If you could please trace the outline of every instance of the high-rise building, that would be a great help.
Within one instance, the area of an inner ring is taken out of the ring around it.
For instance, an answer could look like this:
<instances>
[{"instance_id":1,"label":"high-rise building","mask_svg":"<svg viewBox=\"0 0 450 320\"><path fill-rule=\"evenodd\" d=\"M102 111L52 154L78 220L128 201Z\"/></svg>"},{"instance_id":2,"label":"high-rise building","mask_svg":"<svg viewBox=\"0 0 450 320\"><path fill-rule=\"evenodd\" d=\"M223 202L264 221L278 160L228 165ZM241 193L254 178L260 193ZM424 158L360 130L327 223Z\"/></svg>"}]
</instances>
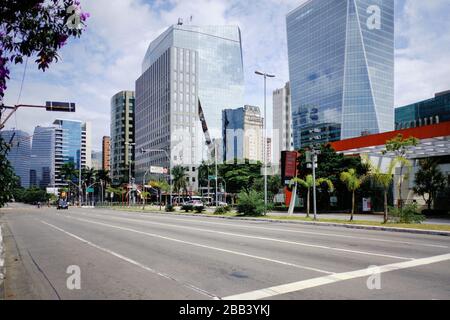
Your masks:
<instances>
[{"instance_id":1,"label":"high-rise building","mask_svg":"<svg viewBox=\"0 0 450 320\"><path fill-rule=\"evenodd\" d=\"M223 131L222 139L223 143L223 160L228 163L234 163L236 160L241 161L246 160L263 162L264 147L263 146L263 128L264 120L261 114L260 108L255 106L247 106L237 109L228 109L222 111Z\"/></svg>"},{"instance_id":2,"label":"high-rise building","mask_svg":"<svg viewBox=\"0 0 450 320\"><path fill-rule=\"evenodd\" d=\"M45 188L53 186L55 183L55 161L56 139L56 131L55 127L43 127L39 126L35 128L33 136L31 157L30 180L30 185L34 187ZM62 136L59 137L59 142L62 143Z\"/></svg>"},{"instance_id":3,"label":"high-rise building","mask_svg":"<svg viewBox=\"0 0 450 320\"><path fill-rule=\"evenodd\" d=\"M412 128L427 125L435 124L443 122L450 121L450 91L444 91L446 92L436 93L434 98L419 102L406 106L397 108L395 111L395 121L397 130Z\"/></svg>"},{"instance_id":4,"label":"high-rise building","mask_svg":"<svg viewBox=\"0 0 450 320\"><path fill-rule=\"evenodd\" d=\"M281 151L291 151L293 148L292 121L291 102L290 84L286 83L284 87L273 92L273 140L272 147L275 157L274 161L278 164L281 159Z\"/></svg>"},{"instance_id":5,"label":"high-rise building","mask_svg":"<svg viewBox=\"0 0 450 320\"><path fill-rule=\"evenodd\" d=\"M84 123L80 121L72 120L58 119L53 122L55 129L55 184L57 187L66 185L61 176L61 167L67 163L72 163L75 165L75 169L92 168L91 151L91 124L88 122Z\"/></svg>"},{"instance_id":6,"label":"high-rise building","mask_svg":"<svg viewBox=\"0 0 450 320\"><path fill-rule=\"evenodd\" d=\"M110 159L110 165L111 175L114 182L128 182L129 177L129 167L131 164L132 177L134 177L134 154L135 132L135 93L132 91L121 91L112 97L111 102L111 123L110 132L111 136L110 147L111 152Z\"/></svg>"},{"instance_id":7,"label":"high-rise building","mask_svg":"<svg viewBox=\"0 0 450 320\"><path fill-rule=\"evenodd\" d=\"M394 130L394 0L343 0L339 1L319 0L310 0L287 15L287 32L293 121L294 145L297 149L302 146L390 131Z\"/></svg>"},{"instance_id":8,"label":"high-rise building","mask_svg":"<svg viewBox=\"0 0 450 320\"><path fill-rule=\"evenodd\" d=\"M102 169L106 171L110 171L110 144L111 140L110 137L106 136L104 136L102 142Z\"/></svg>"},{"instance_id":9,"label":"high-rise building","mask_svg":"<svg viewBox=\"0 0 450 320\"><path fill-rule=\"evenodd\" d=\"M100 151L92 151L91 153L92 163L92 167L90 168L97 170L102 170L103 166L102 165L102 152Z\"/></svg>"},{"instance_id":10,"label":"high-rise building","mask_svg":"<svg viewBox=\"0 0 450 320\"><path fill-rule=\"evenodd\" d=\"M19 185L24 188L29 188L30 184L30 160L31 148L30 135L23 131L19 130L7 130L5 131L0 131L0 136L7 142L5 143L10 143L10 150L8 153L7 158L15 172L16 176L20 178Z\"/></svg>"},{"instance_id":11,"label":"high-rise building","mask_svg":"<svg viewBox=\"0 0 450 320\"><path fill-rule=\"evenodd\" d=\"M198 167L202 160L208 160L205 145L209 133L212 140L221 138L221 111L226 107L243 106L244 84L241 36L239 28L235 26L185 26L180 24L170 27L151 43L143 62L142 75L136 82L136 150L155 150L144 154L136 153L136 175L139 182L151 165L174 168L177 164L188 168L189 181L188 185L190 190L194 191L198 189ZM203 110L204 122L201 121L200 110ZM168 153L170 161L164 152Z\"/></svg>"}]
</instances>

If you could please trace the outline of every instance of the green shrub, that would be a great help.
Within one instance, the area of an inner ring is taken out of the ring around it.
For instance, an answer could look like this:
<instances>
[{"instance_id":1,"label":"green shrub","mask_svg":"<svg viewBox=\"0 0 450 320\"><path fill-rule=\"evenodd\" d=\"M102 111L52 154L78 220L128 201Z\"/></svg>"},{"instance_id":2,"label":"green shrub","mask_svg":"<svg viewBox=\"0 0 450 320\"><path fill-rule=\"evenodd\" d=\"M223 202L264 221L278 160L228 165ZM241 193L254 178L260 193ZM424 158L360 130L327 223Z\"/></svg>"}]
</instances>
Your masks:
<instances>
[{"instance_id":1,"label":"green shrub","mask_svg":"<svg viewBox=\"0 0 450 320\"><path fill-rule=\"evenodd\" d=\"M227 207L219 207L215 210L214 214L221 215L226 214L224 213L228 213L227 212L225 208Z\"/></svg>"},{"instance_id":2,"label":"green shrub","mask_svg":"<svg viewBox=\"0 0 450 320\"><path fill-rule=\"evenodd\" d=\"M237 208L239 213L243 215L252 216L260 216L264 214L264 199L262 194L253 190L251 191L243 191L239 194L238 199L238 203Z\"/></svg>"},{"instance_id":3,"label":"green shrub","mask_svg":"<svg viewBox=\"0 0 450 320\"><path fill-rule=\"evenodd\" d=\"M391 207L389 210L389 221L395 223L410 224L417 223L419 224L425 221L425 216L419 213L418 204L411 204L407 205L401 209L396 207Z\"/></svg>"},{"instance_id":4,"label":"green shrub","mask_svg":"<svg viewBox=\"0 0 450 320\"><path fill-rule=\"evenodd\" d=\"M165 209L166 212L175 212L175 209L173 205L167 205Z\"/></svg>"},{"instance_id":5,"label":"green shrub","mask_svg":"<svg viewBox=\"0 0 450 320\"><path fill-rule=\"evenodd\" d=\"M226 213L228 213L232 211L232 207L229 205L226 206L222 208L224 209Z\"/></svg>"}]
</instances>

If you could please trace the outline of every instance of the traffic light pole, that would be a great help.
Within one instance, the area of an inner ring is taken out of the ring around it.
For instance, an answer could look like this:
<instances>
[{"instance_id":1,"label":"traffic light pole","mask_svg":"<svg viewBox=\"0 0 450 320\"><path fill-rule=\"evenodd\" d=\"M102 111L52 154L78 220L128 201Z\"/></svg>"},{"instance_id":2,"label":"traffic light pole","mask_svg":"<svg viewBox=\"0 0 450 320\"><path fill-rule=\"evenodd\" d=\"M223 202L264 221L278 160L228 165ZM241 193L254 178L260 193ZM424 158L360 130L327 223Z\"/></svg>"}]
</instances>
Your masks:
<instances>
[{"instance_id":1,"label":"traffic light pole","mask_svg":"<svg viewBox=\"0 0 450 320\"><path fill-rule=\"evenodd\" d=\"M315 149L313 152L312 158L312 162L313 180L313 197L314 215L314 219L316 222L317 218L317 202L316 183L316 171L317 155Z\"/></svg>"},{"instance_id":2,"label":"traffic light pole","mask_svg":"<svg viewBox=\"0 0 450 320\"><path fill-rule=\"evenodd\" d=\"M47 111L56 112L75 112L75 104L73 103L59 102L48 102L47 101L46 106L38 105L32 105L24 104L12 106L7 106L0 104L0 110L3 109L7 109L12 110L8 115L3 122L0 123L0 130L2 130L5 126L6 122L16 113L19 108L33 108L46 109Z\"/></svg>"}]
</instances>

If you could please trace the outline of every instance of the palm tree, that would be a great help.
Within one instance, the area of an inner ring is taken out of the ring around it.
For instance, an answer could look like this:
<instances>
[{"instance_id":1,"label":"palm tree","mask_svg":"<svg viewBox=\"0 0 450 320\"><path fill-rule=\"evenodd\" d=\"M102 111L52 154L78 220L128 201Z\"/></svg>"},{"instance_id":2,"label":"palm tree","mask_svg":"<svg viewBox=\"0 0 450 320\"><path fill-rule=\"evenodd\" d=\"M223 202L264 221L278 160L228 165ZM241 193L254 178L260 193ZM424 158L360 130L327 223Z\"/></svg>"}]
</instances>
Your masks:
<instances>
[{"instance_id":1,"label":"palm tree","mask_svg":"<svg viewBox=\"0 0 450 320\"><path fill-rule=\"evenodd\" d=\"M104 183L105 186L107 186L111 183L110 172L107 170L98 170L96 173L96 179L99 183L100 182Z\"/></svg>"},{"instance_id":2,"label":"palm tree","mask_svg":"<svg viewBox=\"0 0 450 320\"><path fill-rule=\"evenodd\" d=\"M341 173L340 178L342 182L346 184L347 188L351 193L352 191L352 206L351 217L350 221L353 221L356 207L355 208L356 202L356 192L367 178L367 176L359 176L356 170L354 169L349 169L348 171L344 172Z\"/></svg>"},{"instance_id":3,"label":"palm tree","mask_svg":"<svg viewBox=\"0 0 450 320\"><path fill-rule=\"evenodd\" d=\"M187 189L187 177L186 168L181 166L175 166L172 170L173 182L173 186L175 193L179 194L180 192L188 190Z\"/></svg>"},{"instance_id":4,"label":"palm tree","mask_svg":"<svg viewBox=\"0 0 450 320\"><path fill-rule=\"evenodd\" d=\"M59 173L59 177L64 181L67 182L69 190L69 198L71 198L71 194L70 190L74 186L69 183L72 182L73 184L73 179L78 176L77 175L77 171L75 168L75 164L72 162L68 163L64 163L61 168Z\"/></svg>"},{"instance_id":5,"label":"palm tree","mask_svg":"<svg viewBox=\"0 0 450 320\"><path fill-rule=\"evenodd\" d=\"M95 177L97 183L100 183L102 192L101 200L103 201L104 197L104 189L108 187L110 185L111 181L110 174L108 170L97 170Z\"/></svg>"},{"instance_id":6,"label":"palm tree","mask_svg":"<svg viewBox=\"0 0 450 320\"><path fill-rule=\"evenodd\" d=\"M384 172L379 168L373 165L373 164L369 159L367 162L369 169L369 174L373 177L374 181L378 184L383 188L384 196L384 223L388 223L388 193L394 179L394 175L397 162L394 158L390 164L386 172Z\"/></svg>"},{"instance_id":7,"label":"palm tree","mask_svg":"<svg viewBox=\"0 0 450 320\"><path fill-rule=\"evenodd\" d=\"M64 163L61 168L60 171L59 176L65 181L72 181L76 176L77 170L75 170L75 164L71 162L72 163Z\"/></svg>"},{"instance_id":8,"label":"palm tree","mask_svg":"<svg viewBox=\"0 0 450 320\"><path fill-rule=\"evenodd\" d=\"M401 210L403 207L403 195L402 197L403 182L408 179L411 172L412 168L411 162L404 156L396 156L393 161L396 167L398 164L400 167L400 173L398 183L397 185L398 189L399 201L398 205Z\"/></svg>"},{"instance_id":9,"label":"palm tree","mask_svg":"<svg viewBox=\"0 0 450 320\"><path fill-rule=\"evenodd\" d=\"M295 178L291 180L290 185L297 183L307 189L307 218L311 217L310 216L310 197L311 191L314 186L313 176L312 175L308 175L304 180L299 178ZM324 178L318 178L320 179L316 179L316 186L327 185L328 189L331 191L335 188L331 180Z\"/></svg>"}]
</instances>

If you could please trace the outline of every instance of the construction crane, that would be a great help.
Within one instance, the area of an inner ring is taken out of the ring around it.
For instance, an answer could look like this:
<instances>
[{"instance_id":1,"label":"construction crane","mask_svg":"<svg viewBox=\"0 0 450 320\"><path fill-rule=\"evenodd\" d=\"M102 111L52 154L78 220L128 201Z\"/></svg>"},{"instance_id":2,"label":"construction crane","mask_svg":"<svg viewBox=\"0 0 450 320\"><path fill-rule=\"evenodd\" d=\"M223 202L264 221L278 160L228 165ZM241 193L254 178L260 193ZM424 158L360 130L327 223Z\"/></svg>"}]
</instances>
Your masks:
<instances>
[{"instance_id":1,"label":"construction crane","mask_svg":"<svg viewBox=\"0 0 450 320\"><path fill-rule=\"evenodd\" d=\"M206 146L208 147L209 155L211 156L215 151L215 147L211 138L203 109L199 98L198 102L199 108L199 117L202 125L202 129L205 136Z\"/></svg>"}]
</instances>

